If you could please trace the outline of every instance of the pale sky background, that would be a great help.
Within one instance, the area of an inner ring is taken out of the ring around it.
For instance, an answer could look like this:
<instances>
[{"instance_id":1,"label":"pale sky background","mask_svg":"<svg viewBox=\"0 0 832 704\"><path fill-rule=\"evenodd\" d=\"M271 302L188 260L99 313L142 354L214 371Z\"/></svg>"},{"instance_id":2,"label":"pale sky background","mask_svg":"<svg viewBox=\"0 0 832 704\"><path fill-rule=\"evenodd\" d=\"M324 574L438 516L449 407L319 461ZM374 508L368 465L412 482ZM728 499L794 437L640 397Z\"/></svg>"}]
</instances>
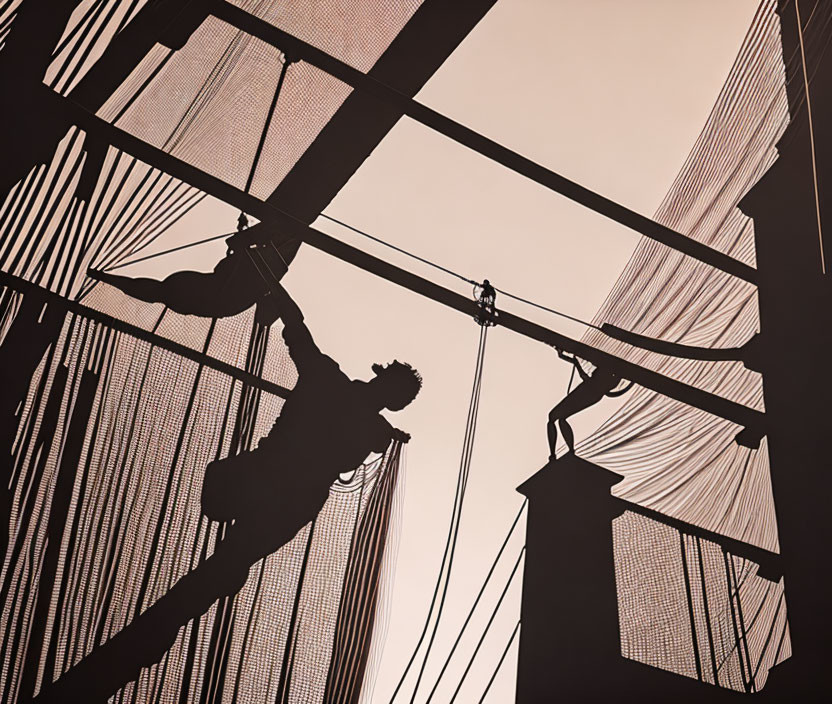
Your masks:
<instances>
[{"instance_id":1,"label":"pale sky background","mask_svg":"<svg viewBox=\"0 0 832 704\"><path fill-rule=\"evenodd\" d=\"M701 129L738 50L757 5L757 0L500 0L420 93L418 100L534 160L647 216L657 207ZM398 123L325 212L473 279L489 278L496 286L584 319L591 318L627 261L639 236L404 118ZM410 433L402 526L385 647L372 701L387 703L421 630L439 567L449 523L474 368L478 329L472 320L304 246L283 282L304 311L317 343L353 377L368 378L370 363L397 358L411 362L425 377L424 389L412 406L389 419ZM489 335L477 436L452 581L436 645L417 702L424 701L522 499L514 489L543 465L549 455L544 432L547 411L565 393L571 368L550 349L497 326ZM456 701L477 702L518 618L521 580L517 578ZM508 576L524 537L518 532L434 700L448 702ZM208 200L159 241L148 253L234 229L237 211ZM125 268L120 273L161 277L179 268L210 270L226 250L221 241ZM471 293L460 281L429 269L319 218L316 227L454 290ZM583 327L500 297L497 305L577 338ZM514 701L517 641L486 700L497 703ZM609 400L575 418L576 439L584 437L615 409ZM409 701L413 685L405 688L397 701Z\"/></svg>"}]
</instances>

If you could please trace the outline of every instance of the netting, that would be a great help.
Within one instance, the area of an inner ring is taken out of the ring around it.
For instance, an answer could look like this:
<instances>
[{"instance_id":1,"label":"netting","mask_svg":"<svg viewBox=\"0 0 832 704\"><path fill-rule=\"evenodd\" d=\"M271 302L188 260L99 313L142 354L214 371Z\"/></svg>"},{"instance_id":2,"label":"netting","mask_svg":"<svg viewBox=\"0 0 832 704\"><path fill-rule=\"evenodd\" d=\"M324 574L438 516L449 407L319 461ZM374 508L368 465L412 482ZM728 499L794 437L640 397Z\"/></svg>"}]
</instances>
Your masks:
<instances>
[{"instance_id":1,"label":"netting","mask_svg":"<svg viewBox=\"0 0 832 704\"><path fill-rule=\"evenodd\" d=\"M727 564L738 577L738 599L729 599L723 558L710 543L693 546L685 536L687 562L682 558L679 533L648 520L626 516L615 523L616 563L623 655L714 683L714 656L721 686L761 688L769 665L789 655L782 582L776 585L756 577L756 566L731 557ZM765 439L757 451L736 445L733 437L742 428L638 386L622 407L578 447L579 454L625 477L615 490L621 497L692 524L775 551L779 548ZM703 131L653 219L751 265L755 262L753 222L739 211L736 204L776 159L775 145L789 121L779 21L773 0L765 0L759 9ZM645 238L592 322L608 322L653 338L706 347L742 346L759 328L756 288ZM661 356L590 331L584 341L609 352L757 409L763 408L761 377L738 362L703 362ZM725 625L734 603L740 611L755 617L746 635ZM682 586L685 566L697 576L690 606ZM705 565L699 573L698 550ZM694 666L698 657L702 663L698 674ZM709 644L707 629L716 640Z\"/></svg>"},{"instance_id":2,"label":"netting","mask_svg":"<svg viewBox=\"0 0 832 704\"><path fill-rule=\"evenodd\" d=\"M145 613L186 573L196 574L228 528L201 515L199 497L204 471L209 461L252 448L277 418L284 399L251 386L208 365L172 353L149 338L116 329L77 313L59 314L51 343L43 347L17 417L12 459L9 549L0 579L2 650L0 684L4 701L22 700L65 672ZM372 624L384 583L385 547L394 513L400 446L394 443L387 452L334 484L322 512L281 549L253 566L243 589L232 599L220 599L201 617L182 625L174 644L158 664L148 668L118 692L114 701L353 701L360 690L371 647ZM277 328L267 331L253 323L251 312L215 321L180 315L135 301L101 285L87 298L90 305L162 338L173 339L206 355L291 386L297 376ZM6 288L2 295L12 318L28 297L43 306L38 290L17 294ZM21 342L4 317L2 353ZM304 472L302 467L275 467L275 472Z\"/></svg>"},{"instance_id":3,"label":"netting","mask_svg":"<svg viewBox=\"0 0 832 704\"><path fill-rule=\"evenodd\" d=\"M271 194L351 92L350 87L304 61L290 65L273 116L267 125L267 114L275 92L284 56L279 50L211 16L193 34L184 48L175 52L157 44L97 114L138 137L240 188L245 186L263 130L267 129L266 141L251 188L252 194L264 198ZM376 0L287 3L279 0L241 0L235 3L245 10L365 71L371 67L420 5L420 1L386 2Z\"/></svg>"},{"instance_id":4,"label":"netting","mask_svg":"<svg viewBox=\"0 0 832 704\"><path fill-rule=\"evenodd\" d=\"M60 143L50 164L36 166L7 196L0 212L0 268L66 296L73 297L82 292L88 267L107 268L123 261L155 241L206 197L202 192L113 148L90 142L82 131L73 128Z\"/></svg>"}]
</instances>

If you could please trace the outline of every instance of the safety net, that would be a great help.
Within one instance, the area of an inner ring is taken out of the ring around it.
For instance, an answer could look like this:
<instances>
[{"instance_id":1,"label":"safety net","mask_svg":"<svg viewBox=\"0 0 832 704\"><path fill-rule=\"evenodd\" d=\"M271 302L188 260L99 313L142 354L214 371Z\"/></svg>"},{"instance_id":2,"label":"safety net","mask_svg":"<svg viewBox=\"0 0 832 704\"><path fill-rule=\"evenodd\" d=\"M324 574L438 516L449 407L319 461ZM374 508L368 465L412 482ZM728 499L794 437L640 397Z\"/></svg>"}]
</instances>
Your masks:
<instances>
[{"instance_id":1,"label":"safety net","mask_svg":"<svg viewBox=\"0 0 832 704\"><path fill-rule=\"evenodd\" d=\"M66 308L62 299L5 277L0 353L7 359L29 354L33 370L15 414L14 432L3 449L11 455L8 549L0 580L2 647L0 682L3 701L23 701L120 633L127 634L138 615L151 613L160 598L186 574L198 575L231 527L207 519L200 511L200 492L206 467L212 460L252 449L273 424L297 376L277 325L267 330L254 322L251 310L231 318L214 320L179 315L158 306L138 302L99 284L85 300L89 308ZM220 598L203 616L176 625L179 633L162 658L120 689L114 701L352 702L358 697L366 668L374 662L373 626L386 583L397 497L400 445L394 442L387 451L334 483L321 513L280 550L253 565L243 588L232 598ZM274 473L303 473L304 467L281 467L276 460ZM60 702L60 679L54 687Z\"/></svg>"}]
</instances>

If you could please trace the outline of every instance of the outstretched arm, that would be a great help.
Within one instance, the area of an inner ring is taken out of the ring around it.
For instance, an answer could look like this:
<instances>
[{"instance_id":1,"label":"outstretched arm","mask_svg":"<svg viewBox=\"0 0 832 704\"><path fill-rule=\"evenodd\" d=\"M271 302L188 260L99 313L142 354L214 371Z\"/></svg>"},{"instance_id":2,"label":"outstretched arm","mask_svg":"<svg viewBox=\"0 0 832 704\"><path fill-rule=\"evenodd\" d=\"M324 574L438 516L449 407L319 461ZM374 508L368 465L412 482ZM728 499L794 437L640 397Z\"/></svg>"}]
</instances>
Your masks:
<instances>
[{"instance_id":1,"label":"outstretched arm","mask_svg":"<svg viewBox=\"0 0 832 704\"><path fill-rule=\"evenodd\" d=\"M311 361L320 359L323 355L315 343L309 330L304 322L304 314L278 281L269 281L269 287L270 291L263 304L275 306L284 324L283 333L291 358L299 370Z\"/></svg>"}]
</instances>

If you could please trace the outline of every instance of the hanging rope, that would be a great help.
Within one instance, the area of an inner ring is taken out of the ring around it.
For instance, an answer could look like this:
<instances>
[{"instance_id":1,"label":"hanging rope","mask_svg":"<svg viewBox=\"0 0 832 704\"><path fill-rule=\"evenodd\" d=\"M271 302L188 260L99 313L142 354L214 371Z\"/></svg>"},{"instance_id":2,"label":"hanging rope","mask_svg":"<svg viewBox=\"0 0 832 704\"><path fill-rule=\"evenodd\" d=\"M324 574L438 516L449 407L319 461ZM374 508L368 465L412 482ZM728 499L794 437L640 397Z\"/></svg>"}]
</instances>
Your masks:
<instances>
[{"instance_id":1,"label":"hanging rope","mask_svg":"<svg viewBox=\"0 0 832 704\"><path fill-rule=\"evenodd\" d=\"M465 431L451 520L439 572L423 628L403 673L390 699L391 703L396 699L430 630L430 635L424 656L410 702L414 701L422 678L429 653L434 641L447 594L458 535L462 507L466 491L475 436L482 380L488 327L481 324L474 378ZM433 619L435 608L437 616Z\"/></svg>"},{"instance_id":2,"label":"hanging rope","mask_svg":"<svg viewBox=\"0 0 832 704\"><path fill-rule=\"evenodd\" d=\"M476 646L472 655L450 700L451 704L455 701L470 670L490 629L491 626L513 581L526 550L525 544L519 554L509 577L494 609Z\"/></svg>"},{"instance_id":3,"label":"hanging rope","mask_svg":"<svg viewBox=\"0 0 832 704\"><path fill-rule=\"evenodd\" d=\"M248 176L244 189L245 193L249 195L254 179L264 148L288 68L293 61L284 53L274 94L270 104ZM238 222L238 230L241 231L248 226L248 221L245 213L241 212Z\"/></svg>"}]
</instances>

